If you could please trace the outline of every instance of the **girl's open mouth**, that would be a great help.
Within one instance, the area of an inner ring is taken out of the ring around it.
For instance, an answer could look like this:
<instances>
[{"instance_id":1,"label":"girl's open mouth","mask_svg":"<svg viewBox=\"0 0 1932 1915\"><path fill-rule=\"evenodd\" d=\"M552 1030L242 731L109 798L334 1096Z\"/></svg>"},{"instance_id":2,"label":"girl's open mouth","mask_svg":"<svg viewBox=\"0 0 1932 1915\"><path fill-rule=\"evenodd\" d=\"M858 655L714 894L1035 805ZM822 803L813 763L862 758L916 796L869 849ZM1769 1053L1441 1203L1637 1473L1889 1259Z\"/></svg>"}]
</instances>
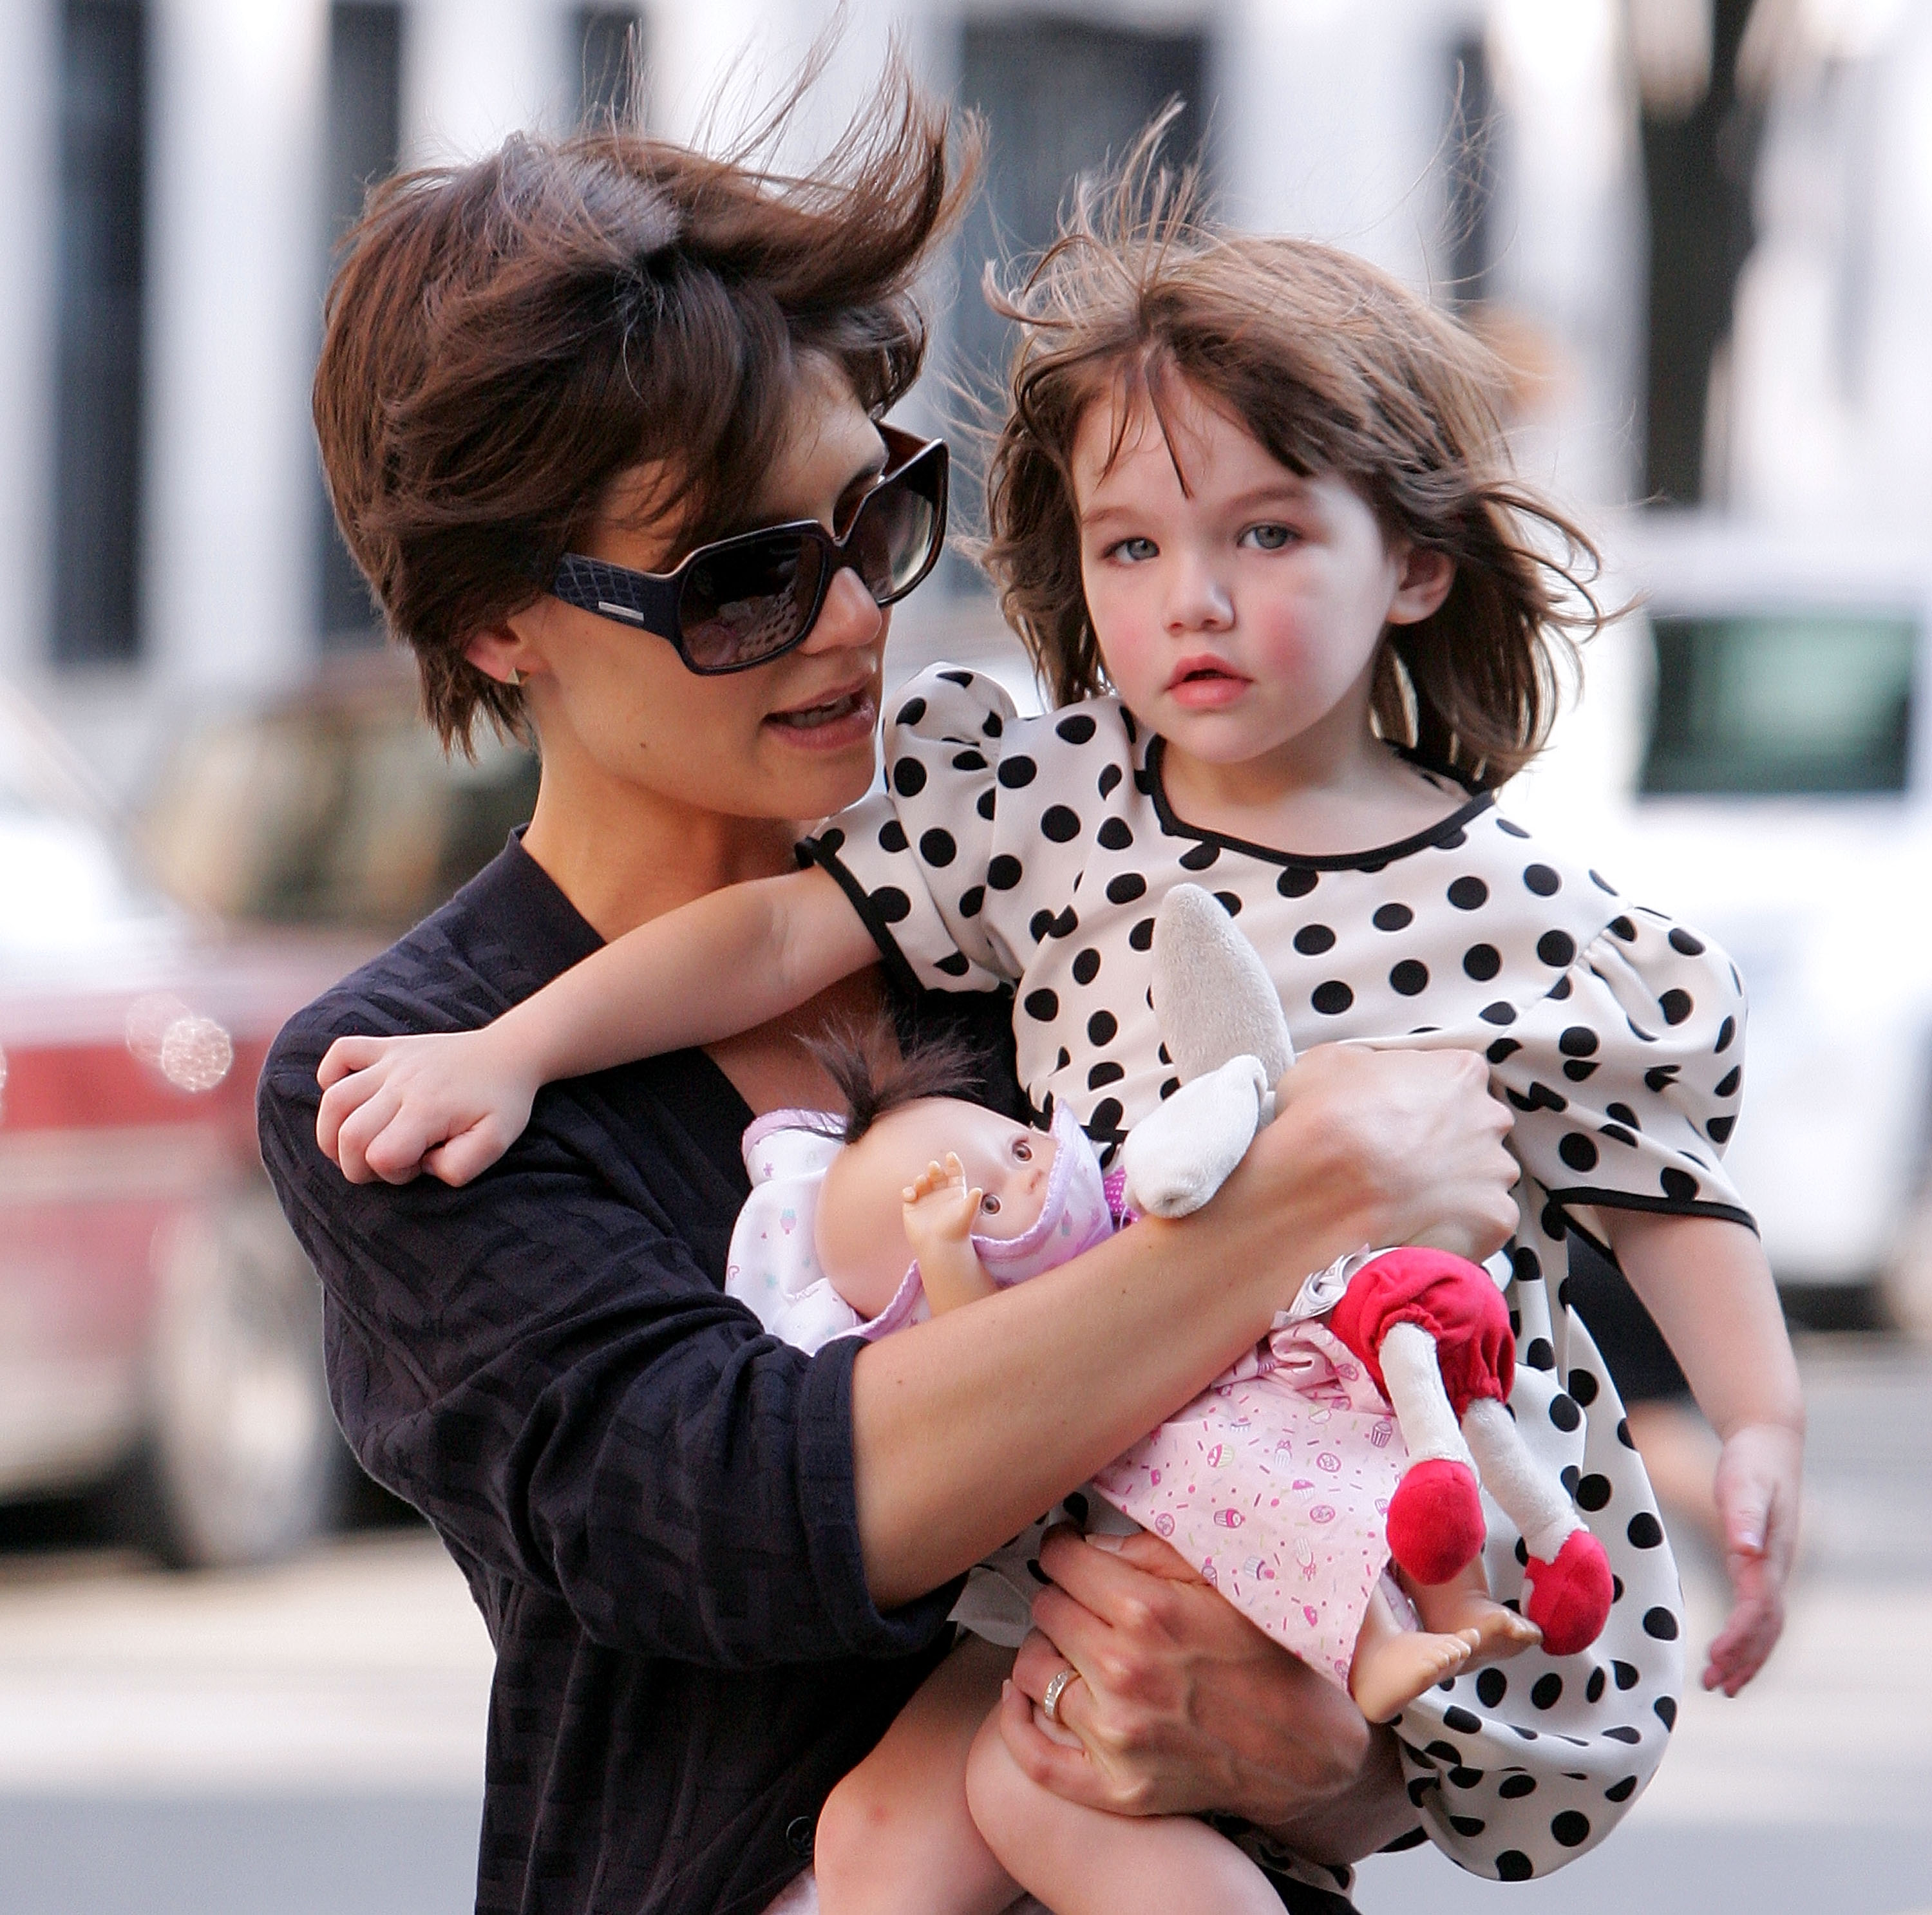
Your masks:
<instances>
[{"instance_id":1,"label":"girl's open mouth","mask_svg":"<svg viewBox=\"0 0 1932 1915\"><path fill-rule=\"evenodd\" d=\"M1246 689L1250 680L1214 658L1182 660L1166 687L1168 696L1185 710L1216 709L1236 701Z\"/></svg>"}]
</instances>

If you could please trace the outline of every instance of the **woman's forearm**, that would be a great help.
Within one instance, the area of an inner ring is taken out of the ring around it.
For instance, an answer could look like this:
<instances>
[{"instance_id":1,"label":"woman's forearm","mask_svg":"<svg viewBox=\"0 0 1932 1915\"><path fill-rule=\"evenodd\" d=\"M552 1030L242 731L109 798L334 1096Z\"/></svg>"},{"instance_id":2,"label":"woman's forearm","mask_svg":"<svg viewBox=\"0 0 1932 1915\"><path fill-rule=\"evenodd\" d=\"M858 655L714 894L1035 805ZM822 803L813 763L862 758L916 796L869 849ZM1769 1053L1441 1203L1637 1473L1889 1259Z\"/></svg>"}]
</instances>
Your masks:
<instances>
[{"instance_id":1,"label":"woman's forearm","mask_svg":"<svg viewBox=\"0 0 1932 1915\"><path fill-rule=\"evenodd\" d=\"M577 1077L643 1057L719 1041L790 1011L878 956L870 935L833 879L814 868L724 887L646 922L606 945L496 1021L490 1034L537 1083Z\"/></svg>"},{"instance_id":2,"label":"woman's forearm","mask_svg":"<svg viewBox=\"0 0 1932 1915\"><path fill-rule=\"evenodd\" d=\"M882 1608L905 1602L964 1570L1186 1401L1264 1334L1308 1272L1369 1242L1400 1241L1445 1214L1460 1220L1486 1253L1505 1236L1515 1214L1505 1194L1516 1171L1498 1141L1508 1122L1452 1053L1396 1056L1348 1052L1309 1065L1296 1094L1208 1206L1180 1223L1146 1219L1064 1269L868 1347L854 1368L853 1413L858 1521L869 1587Z\"/></svg>"}]
</instances>

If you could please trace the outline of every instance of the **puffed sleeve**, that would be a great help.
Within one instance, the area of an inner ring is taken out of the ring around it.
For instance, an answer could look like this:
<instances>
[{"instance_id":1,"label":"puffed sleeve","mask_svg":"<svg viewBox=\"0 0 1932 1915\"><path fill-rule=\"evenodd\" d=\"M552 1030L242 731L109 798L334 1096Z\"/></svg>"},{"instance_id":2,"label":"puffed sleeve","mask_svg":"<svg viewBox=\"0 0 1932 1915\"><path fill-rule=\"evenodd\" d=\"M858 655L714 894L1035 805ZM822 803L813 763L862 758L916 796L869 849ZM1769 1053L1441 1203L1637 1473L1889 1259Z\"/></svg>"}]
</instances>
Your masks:
<instances>
[{"instance_id":1,"label":"puffed sleeve","mask_svg":"<svg viewBox=\"0 0 1932 1915\"><path fill-rule=\"evenodd\" d=\"M1752 1220L1718 1160L1734 1127L1742 1086L1745 1000L1736 969L1719 949L1660 913L1635 907L1616 917L1583 949L1549 994L1522 1009L1509 1032L1489 1047L1495 1077L1516 1113L1511 1143L1527 1172L1566 1212L1597 1206L1719 1218L1751 1225Z\"/></svg>"},{"instance_id":2,"label":"puffed sleeve","mask_svg":"<svg viewBox=\"0 0 1932 1915\"><path fill-rule=\"evenodd\" d=\"M1016 716L1006 691L989 676L943 664L928 668L897 694L884 730L886 784L806 840L800 852L838 880L906 987L990 990L1016 979L1021 966L995 913L987 909L989 890L998 893L1006 876L996 845L1002 745Z\"/></svg>"}]
</instances>

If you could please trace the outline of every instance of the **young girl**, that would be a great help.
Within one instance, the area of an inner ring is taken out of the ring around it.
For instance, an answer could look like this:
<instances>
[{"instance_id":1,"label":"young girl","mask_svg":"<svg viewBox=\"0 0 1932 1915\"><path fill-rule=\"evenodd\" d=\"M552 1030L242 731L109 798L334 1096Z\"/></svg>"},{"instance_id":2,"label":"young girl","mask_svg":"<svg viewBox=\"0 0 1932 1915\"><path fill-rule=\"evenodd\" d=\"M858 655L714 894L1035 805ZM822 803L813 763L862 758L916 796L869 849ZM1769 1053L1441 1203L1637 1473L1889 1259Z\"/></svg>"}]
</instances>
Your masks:
<instances>
[{"instance_id":1,"label":"young girl","mask_svg":"<svg viewBox=\"0 0 1932 1915\"><path fill-rule=\"evenodd\" d=\"M1522 1358L1510 1405L1531 1446L1589 1513L1618 1579L1610 1623L1590 1652L1460 1675L1396 1719L1412 1795L1436 1839L1472 1867L1508 1880L1546 1871L1600 1838L1652 1770L1676 1712L1680 1626L1674 1569L1605 1374L1562 1290L1573 1233L1610 1247L1660 1323L1724 1444L1718 1479L1735 1601L1703 1679L1736 1694L1775 1642L1796 1519L1802 1407L1768 1268L1718 1157L1736 1119L1742 989L1720 953L1499 814L1492 795L1540 745L1550 718L1568 575L1532 539L1565 523L1510 481L1481 352L1458 328L1361 262L1315 244L1222 234L1178 208L1141 219L1130 185L1104 223L1086 201L1014 305L1024 335L990 481L988 568L1060 709L1023 722L990 680L937 667L906 688L886 730L886 787L806 841L807 871L712 896L633 932L482 1033L338 1044L323 1065L322 1143L352 1176L472 1177L514 1140L542 1082L737 1031L880 958L909 981L1015 992L1018 1071L1042 1122L1070 1106L1105 1159L1178 1083L1154 1023L1148 972L1155 907L1182 880L1211 886L1267 962L1298 1050L1331 1039L1480 1050L1514 1112L1521 1220L1507 1299ZM1228 1905L1233 1887L1149 1881L1128 1824L1066 1803L1028 1781L984 1714L997 1670L948 1667L827 1807L819 1852L826 1882L884 1882L896 1818L928 1817L952 1846L926 1850L922 1896L958 1910L1000 1908L1018 1880L1057 1910ZM1498 1598L1521 1591L1524 1545L1492 1512L1485 1566ZM1523 1775L1522 1743L1552 1733L1566 1739L1560 1776ZM972 1806L989 1857L951 1809L970 1743Z\"/></svg>"}]
</instances>

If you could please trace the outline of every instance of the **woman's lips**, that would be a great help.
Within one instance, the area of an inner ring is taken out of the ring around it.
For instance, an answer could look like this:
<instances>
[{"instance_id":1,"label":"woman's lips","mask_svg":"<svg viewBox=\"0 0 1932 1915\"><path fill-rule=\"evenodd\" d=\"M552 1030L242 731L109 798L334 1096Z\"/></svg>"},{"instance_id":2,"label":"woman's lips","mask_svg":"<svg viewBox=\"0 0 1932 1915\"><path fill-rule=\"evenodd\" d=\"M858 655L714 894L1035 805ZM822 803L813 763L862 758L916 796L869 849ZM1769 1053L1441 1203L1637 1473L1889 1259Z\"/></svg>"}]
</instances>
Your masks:
<instances>
[{"instance_id":1,"label":"woman's lips","mask_svg":"<svg viewBox=\"0 0 1932 1915\"><path fill-rule=\"evenodd\" d=\"M869 685L864 685L768 716L764 723L789 744L806 749L822 751L844 750L858 741L870 739L878 722L878 705Z\"/></svg>"}]
</instances>

